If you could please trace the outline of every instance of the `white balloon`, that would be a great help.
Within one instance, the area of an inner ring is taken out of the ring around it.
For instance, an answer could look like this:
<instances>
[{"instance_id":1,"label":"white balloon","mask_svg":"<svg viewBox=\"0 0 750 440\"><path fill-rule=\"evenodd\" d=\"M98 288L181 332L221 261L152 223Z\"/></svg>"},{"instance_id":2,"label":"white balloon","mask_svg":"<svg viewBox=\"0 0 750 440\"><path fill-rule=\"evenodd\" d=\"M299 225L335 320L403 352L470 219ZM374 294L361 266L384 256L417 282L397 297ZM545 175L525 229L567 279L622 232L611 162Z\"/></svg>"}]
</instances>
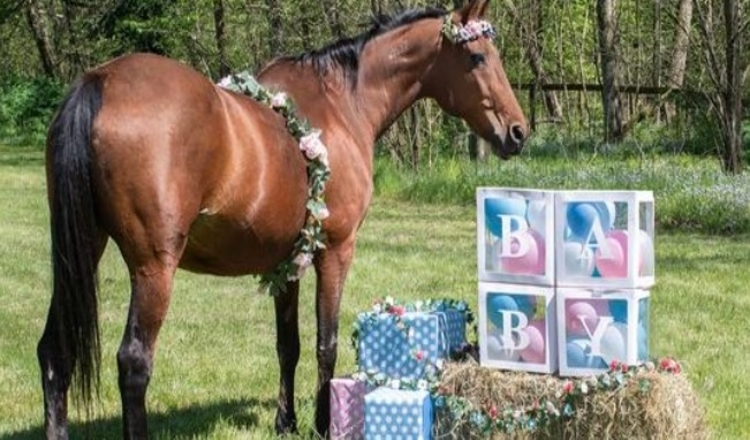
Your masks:
<instances>
[{"instance_id":1,"label":"white balloon","mask_svg":"<svg viewBox=\"0 0 750 440\"><path fill-rule=\"evenodd\" d=\"M487 333L487 354L489 360L498 361L508 361L515 362L520 360L520 351L506 348L502 341L502 333L498 330Z\"/></svg>"},{"instance_id":2,"label":"white balloon","mask_svg":"<svg viewBox=\"0 0 750 440\"><path fill-rule=\"evenodd\" d=\"M594 253L586 246L581 243L574 241L564 242L563 253L563 273L567 276L590 276L594 273L595 264Z\"/></svg>"},{"instance_id":3,"label":"white balloon","mask_svg":"<svg viewBox=\"0 0 750 440\"><path fill-rule=\"evenodd\" d=\"M639 275L644 276L653 276L655 272L655 259L654 244L650 235L645 230L638 230L638 234L637 234L640 256Z\"/></svg>"},{"instance_id":4,"label":"white balloon","mask_svg":"<svg viewBox=\"0 0 750 440\"><path fill-rule=\"evenodd\" d=\"M546 210L552 207L547 207L545 200L532 200L528 203L527 212L527 220L530 228L537 232L542 238L546 238Z\"/></svg>"},{"instance_id":5,"label":"white balloon","mask_svg":"<svg viewBox=\"0 0 750 440\"><path fill-rule=\"evenodd\" d=\"M608 229L612 229L614 226L616 218L616 207L614 202L608 201L609 202L604 202L604 204L608 212L609 220L608 225Z\"/></svg>"},{"instance_id":6,"label":"white balloon","mask_svg":"<svg viewBox=\"0 0 750 440\"><path fill-rule=\"evenodd\" d=\"M615 360L619 362L625 362L627 359L627 325L623 323L615 322L610 324L602 336L600 348L601 356L605 361L608 364Z\"/></svg>"}]
</instances>

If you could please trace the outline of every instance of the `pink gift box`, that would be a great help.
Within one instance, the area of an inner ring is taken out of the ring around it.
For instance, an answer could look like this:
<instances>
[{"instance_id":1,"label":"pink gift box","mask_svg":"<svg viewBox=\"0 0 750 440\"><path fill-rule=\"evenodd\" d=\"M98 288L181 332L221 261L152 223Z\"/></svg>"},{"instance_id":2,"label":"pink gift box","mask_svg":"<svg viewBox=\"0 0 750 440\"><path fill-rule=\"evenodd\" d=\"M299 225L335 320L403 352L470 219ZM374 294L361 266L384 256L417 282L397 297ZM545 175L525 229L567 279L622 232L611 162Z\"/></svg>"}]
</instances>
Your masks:
<instances>
[{"instance_id":1,"label":"pink gift box","mask_svg":"<svg viewBox=\"0 0 750 440\"><path fill-rule=\"evenodd\" d=\"M330 431L331 439L342 439L351 440L364 438L365 408L365 396L371 390L368 386L365 381L359 380L352 377L332 378L330 385L331 395L330 406L331 416Z\"/></svg>"}]
</instances>

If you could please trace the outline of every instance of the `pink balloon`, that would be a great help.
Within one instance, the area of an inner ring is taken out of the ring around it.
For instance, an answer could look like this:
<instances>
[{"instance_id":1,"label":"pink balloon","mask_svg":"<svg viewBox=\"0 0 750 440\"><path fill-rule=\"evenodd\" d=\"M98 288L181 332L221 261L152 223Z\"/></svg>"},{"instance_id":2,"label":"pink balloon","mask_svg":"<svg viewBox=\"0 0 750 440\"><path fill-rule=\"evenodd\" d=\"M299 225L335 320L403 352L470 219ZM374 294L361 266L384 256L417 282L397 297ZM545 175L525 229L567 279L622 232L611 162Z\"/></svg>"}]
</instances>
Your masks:
<instances>
[{"instance_id":1,"label":"pink balloon","mask_svg":"<svg viewBox=\"0 0 750 440\"><path fill-rule=\"evenodd\" d=\"M598 321L599 315L594 305L586 301L581 300L579 301L567 301L566 312L565 311L567 336L587 336L587 333L582 321L583 320L591 331L596 325Z\"/></svg>"},{"instance_id":2,"label":"pink balloon","mask_svg":"<svg viewBox=\"0 0 750 440\"><path fill-rule=\"evenodd\" d=\"M500 263L503 271L510 274L544 275L545 271L545 266L546 248L544 238L537 232L533 230L529 230L511 239L511 256L500 256ZM528 246L527 252L523 255L515 256L521 247L521 242L518 240L523 240Z\"/></svg>"},{"instance_id":3,"label":"pink balloon","mask_svg":"<svg viewBox=\"0 0 750 440\"><path fill-rule=\"evenodd\" d=\"M602 252L601 247L596 249L595 259L595 263L600 275L604 278L625 278L628 274L628 236L626 231L618 230L613 230L606 235L605 246L607 246L608 254L606 257Z\"/></svg>"},{"instance_id":4,"label":"pink balloon","mask_svg":"<svg viewBox=\"0 0 750 440\"><path fill-rule=\"evenodd\" d=\"M529 339L529 345L524 349L520 351L520 356L523 361L530 363L540 364L545 363L546 359L545 342L544 337L545 333L545 322L537 320L538 321L531 321L529 325L524 330Z\"/></svg>"}]
</instances>

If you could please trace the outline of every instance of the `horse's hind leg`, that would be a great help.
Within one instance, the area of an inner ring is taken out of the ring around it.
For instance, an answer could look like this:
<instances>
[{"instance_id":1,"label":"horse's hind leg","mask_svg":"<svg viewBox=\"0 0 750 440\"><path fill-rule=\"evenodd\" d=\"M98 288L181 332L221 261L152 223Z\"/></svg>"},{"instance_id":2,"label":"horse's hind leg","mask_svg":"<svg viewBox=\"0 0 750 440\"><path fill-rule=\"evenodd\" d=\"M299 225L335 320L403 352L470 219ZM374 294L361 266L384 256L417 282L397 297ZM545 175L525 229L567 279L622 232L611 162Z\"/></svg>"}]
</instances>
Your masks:
<instances>
[{"instance_id":1,"label":"horse's hind leg","mask_svg":"<svg viewBox=\"0 0 750 440\"><path fill-rule=\"evenodd\" d=\"M287 283L287 292L279 294L275 299L275 304L277 335L276 349L280 366L280 381L276 422L276 431L280 434L297 432L296 417L294 406L294 390L295 372L300 355L300 344L298 322L298 306L299 282Z\"/></svg>"},{"instance_id":2,"label":"horse's hind leg","mask_svg":"<svg viewBox=\"0 0 750 440\"><path fill-rule=\"evenodd\" d=\"M120 347L117 354L118 372L118 381L122 400L124 431L124 438L147 439L146 393L151 375L157 337L166 315L171 296L171 291L178 258L173 254L162 253L149 261L133 266L129 265L131 276L131 301L126 326Z\"/></svg>"},{"instance_id":3,"label":"horse's hind leg","mask_svg":"<svg viewBox=\"0 0 750 440\"><path fill-rule=\"evenodd\" d=\"M65 298L60 297L61 293L56 291L52 298L44 330L37 347L37 354L40 367L43 391L45 418L45 431L47 439L68 439L67 420L67 396L73 373L73 361L70 353L66 353L64 337L66 338L65 313L88 313L90 310L72 310L70 306L77 308L75 304L71 305ZM100 234L95 241L94 249L95 263L99 261L108 241L106 235ZM82 396L85 404L86 396Z\"/></svg>"}]
</instances>

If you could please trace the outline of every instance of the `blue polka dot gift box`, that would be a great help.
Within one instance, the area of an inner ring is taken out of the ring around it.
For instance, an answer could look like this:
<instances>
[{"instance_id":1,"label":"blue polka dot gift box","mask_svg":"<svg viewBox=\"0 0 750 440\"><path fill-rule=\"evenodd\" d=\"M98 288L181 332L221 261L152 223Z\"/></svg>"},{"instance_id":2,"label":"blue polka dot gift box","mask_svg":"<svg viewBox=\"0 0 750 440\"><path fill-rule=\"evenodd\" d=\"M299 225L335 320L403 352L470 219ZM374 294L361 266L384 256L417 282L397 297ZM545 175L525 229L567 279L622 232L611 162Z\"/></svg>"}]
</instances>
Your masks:
<instances>
[{"instance_id":1,"label":"blue polka dot gift box","mask_svg":"<svg viewBox=\"0 0 750 440\"><path fill-rule=\"evenodd\" d=\"M388 296L384 301L376 303L373 311L362 313L358 316L355 326L354 339L357 352L359 371L369 374L381 374L389 378L402 379L419 379L431 376L436 372L435 368L440 361L448 359L452 353L460 351L466 345L465 332L468 314L468 308L464 302L452 300L430 300L402 306Z\"/></svg>"},{"instance_id":2,"label":"blue polka dot gift box","mask_svg":"<svg viewBox=\"0 0 750 440\"><path fill-rule=\"evenodd\" d=\"M380 387L365 397L365 440L426 440L432 438L433 411L431 398L428 392L423 390L401 390L384 387Z\"/></svg>"}]
</instances>

